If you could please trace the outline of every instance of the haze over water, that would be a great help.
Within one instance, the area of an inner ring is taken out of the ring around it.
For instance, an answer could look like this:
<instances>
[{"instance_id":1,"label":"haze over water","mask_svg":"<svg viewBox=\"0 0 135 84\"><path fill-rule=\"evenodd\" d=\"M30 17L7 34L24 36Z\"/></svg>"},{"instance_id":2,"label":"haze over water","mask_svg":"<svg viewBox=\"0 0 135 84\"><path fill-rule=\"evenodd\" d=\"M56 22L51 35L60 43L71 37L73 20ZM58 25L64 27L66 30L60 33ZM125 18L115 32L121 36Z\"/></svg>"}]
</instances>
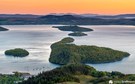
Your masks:
<instances>
[{"instance_id":1,"label":"haze over water","mask_svg":"<svg viewBox=\"0 0 135 84\"><path fill-rule=\"evenodd\" d=\"M1 45L0 52L0 73L10 73L14 71L31 72L29 73L36 74L40 72L52 69L56 67L58 67L58 65L51 64L48 60L50 55L51 50L50 47L51 44L60 40L65 37L67 37L69 32L64 32L52 27L52 25L5 25L3 26L11 30L4 32L0 32L0 47ZM119 50L128 52L131 54L130 57L126 58L123 60L118 62L102 64L89 64L93 66L98 70L111 71L119 71L125 73L134 73L135 67L134 68L135 60L135 38L134 40L135 34L135 26L118 26L114 25L106 26L99 25L101 26L83 26L89 28L94 29L94 31L92 32L87 32L88 36L80 37L73 37L75 40L74 44L75 43L79 45L95 45L103 47L108 47ZM12 49L13 48L23 48L29 51L30 53L30 55L26 57L22 58L17 58L6 56L4 55L4 51L8 49Z\"/></svg>"}]
</instances>

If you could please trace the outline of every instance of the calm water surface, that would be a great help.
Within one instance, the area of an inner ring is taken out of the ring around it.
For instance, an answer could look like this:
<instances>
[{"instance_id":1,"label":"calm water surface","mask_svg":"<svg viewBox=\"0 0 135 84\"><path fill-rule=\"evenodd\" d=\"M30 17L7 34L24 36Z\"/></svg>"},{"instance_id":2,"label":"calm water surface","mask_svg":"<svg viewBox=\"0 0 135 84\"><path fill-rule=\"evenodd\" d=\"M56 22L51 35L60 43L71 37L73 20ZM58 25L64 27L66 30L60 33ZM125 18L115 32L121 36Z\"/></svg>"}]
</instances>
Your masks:
<instances>
[{"instance_id":1,"label":"calm water surface","mask_svg":"<svg viewBox=\"0 0 135 84\"><path fill-rule=\"evenodd\" d=\"M50 70L56 67L58 67L58 65L52 64L48 61L50 54L51 51L50 46L51 44L60 40L65 37L67 37L69 32L64 32L52 27L52 25L5 25L3 26L7 28L11 30L10 31L2 32L0 32L0 73L11 73L14 71L28 72L32 74L36 74L42 71L45 71ZM92 32L87 32L88 36L80 37L73 37L75 40L74 44L75 43L79 45L95 45L103 47L108 47L119 50L128 52L132 55L130 57L126 58L121 61L112 63L100 64L87 64L94 67L98 70L107 71L119 71L125 73L135 73L135 26L117 26L113 25L107 26L99 25L101 26L82 26L94 29L94 31ZM30 53L30 55L26 57L22 58L17 58L6 56L4 55L4 51L8 49L12 49L13 48L23 48L29 51Z\"/></svg>"}]
</instances>

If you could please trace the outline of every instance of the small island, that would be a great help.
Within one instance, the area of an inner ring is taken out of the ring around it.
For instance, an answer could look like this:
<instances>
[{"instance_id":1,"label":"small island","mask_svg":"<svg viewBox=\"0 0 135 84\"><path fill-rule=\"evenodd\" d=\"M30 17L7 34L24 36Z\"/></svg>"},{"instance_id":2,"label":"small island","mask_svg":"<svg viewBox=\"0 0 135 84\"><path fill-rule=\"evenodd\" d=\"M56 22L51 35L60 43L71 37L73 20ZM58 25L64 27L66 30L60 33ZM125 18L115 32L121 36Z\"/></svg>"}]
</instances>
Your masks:
<instances>
[{"instance_id":1,"label":"small island","mask_svg":"<svg viewBox=\"0 0 135 84\"><path fill-rule=\"evenodd\" d=\"M52 63L64 65L69 64L74 64L83 63L83 64L87 63L91 63L95 64L100 63L106 63L118 61L122 60L124 58L129 56L130 55L129 53L116 50L114 50L110 48L101 47L93 46L89 46L83 45L79 46L72 43L75 40L74 39L69 37L62 39L62 40L51 45L52 52L51 53L49 60Z\"/></svg>"},{"instance_id":2,"label":"small island","mask_svg":"<svg viewBox=\"0 0 135 84\"><path fill-rule=\"evenodd\" d=\"M88 32L93 31L93 29L82 27L80 27L76 25L71 25L69 26L53 26L53 28L57 28L62 31L70 31L74 32L67 35L72 36L85 36L88 35L82 32Z\"/></svg>"},{"instance_id":3,"label":"small island","mask_svg":"<svg viewBox=\"0 0 135 84\"><path fill-rule=\"evenodd\" d=\"M5 55L17 57L24 57L29 55L29 52L27 50L19 48L15 48L15 49L6 50L5 53Z\"/></svg>"},{"instance_id":4,"label":"small island","mask_svg":"<svg viewBox=\"0 0 135 84\"><path fill-rule=\"evenodd\" d=\"M9 30L3 27L0 27L0 31L7 31Z\"/></svg>"},{"instance_id":5,"label":"small island","mask_svg":"<svg viewBox=\"0 0 135 84\"><path fill-rule=\"evenodd\" d=\"M80 32L76 32L68 34L70 36L87 36L87 34Z\"/></svg>"},{"instance_id":6,"label":"small island","mask_svg":"<svg viewBox=\"0 0 135 84\"><path fill-rule=\"evenodd\" d=\"M93 29L82 27L80 27L76 25L71 25L69 26L53 26L53 28L57 28L62 31L66 31L79 32L86 32L93 31Z\"/></svg>"}]
</instances>

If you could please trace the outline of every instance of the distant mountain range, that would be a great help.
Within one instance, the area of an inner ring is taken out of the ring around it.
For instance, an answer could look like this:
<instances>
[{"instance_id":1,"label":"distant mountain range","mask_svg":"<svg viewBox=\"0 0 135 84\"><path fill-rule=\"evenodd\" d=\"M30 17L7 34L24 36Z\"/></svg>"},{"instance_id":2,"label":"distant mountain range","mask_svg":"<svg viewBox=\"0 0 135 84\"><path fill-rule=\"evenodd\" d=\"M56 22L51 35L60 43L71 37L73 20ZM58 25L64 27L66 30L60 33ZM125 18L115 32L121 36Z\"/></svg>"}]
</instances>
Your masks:
<instances>
[{"instance_id":1,"label":"distant mountain range","mask_svg":"<svg viewBox=\"0 0 135 84\"><path fill-rule=\"evenodd\" d=\"M26 14L0 14L0 18L36 18L41 16L42 15L38 15Z\"/></svg>"},{"instance_id":2,"label":"distant mountain range","mask_svg":"<svg viewBox=\"0 0 135 84\"><path fill-rule=\"evenodd\" d=\"M52 15L57 16L70 15L78 17L89 17L102 18L110 19L110 18L114 19L115 18L135 18L135 14L127 14L113 15L105 15L91 14L81 14L67 13L57 13L59 14L55 13L50 13L52 14L44 15L39 15L25 14L0 14L0 19L2 17L6 17L4 18L9 17L22 18L38 18L38 17Z\"/></svg>"},{"instance_id":3,"label":"distant mountain range","mask_svg":"<svg viewBox=\"0 0 135 84\"><path fill-rule=\"evenodd\" d=\"M68 14L61 13L59 14L55 13L51 13L53 14L48 14L51 15L61 16L64 15L70 15L82 17L92 17L99 18L112 19L125 18L135 18L135 14L127 14L113 15L106 15L92 14L81 14L67 13Z\"/></svg>"},{"instance_id":4,"label":"distant mountain range","mask_svg":"<svg viewBox=\"0 0 135 84\"><path fill-rule=\"evenodd\" d=\"M129 14L113 15L106 15L90 14L74 14L70 13L66 14L60 13L62 14L58 14L52 13L54 14L44 15L39 15L23 14L0 14L0 25L21 25L38 24L59 24L70 25L68 24L73 25L135 25L135 14Z\"/></svg>"}]
</instances>

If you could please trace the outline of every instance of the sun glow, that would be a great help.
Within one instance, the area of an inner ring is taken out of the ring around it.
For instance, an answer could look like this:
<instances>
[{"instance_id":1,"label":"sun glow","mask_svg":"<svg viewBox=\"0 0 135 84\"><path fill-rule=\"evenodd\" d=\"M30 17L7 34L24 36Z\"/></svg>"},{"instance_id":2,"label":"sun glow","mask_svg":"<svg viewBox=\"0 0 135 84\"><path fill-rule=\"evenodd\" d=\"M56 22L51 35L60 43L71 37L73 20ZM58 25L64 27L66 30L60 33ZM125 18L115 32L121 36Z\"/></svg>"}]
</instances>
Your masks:
<instances>
[{"instance_id":1,"label":"sun glow","mask_svg":"<svg viewBox=\"0 0 135 84\"><path fill-rule=\"evenodd\" d=\"M0 6L0 13L20 13L40 14L57 13L90 13L107 14L113 14L130 13L135 13L135 0L1 0Z\"/></svg>"}]
</instances>

